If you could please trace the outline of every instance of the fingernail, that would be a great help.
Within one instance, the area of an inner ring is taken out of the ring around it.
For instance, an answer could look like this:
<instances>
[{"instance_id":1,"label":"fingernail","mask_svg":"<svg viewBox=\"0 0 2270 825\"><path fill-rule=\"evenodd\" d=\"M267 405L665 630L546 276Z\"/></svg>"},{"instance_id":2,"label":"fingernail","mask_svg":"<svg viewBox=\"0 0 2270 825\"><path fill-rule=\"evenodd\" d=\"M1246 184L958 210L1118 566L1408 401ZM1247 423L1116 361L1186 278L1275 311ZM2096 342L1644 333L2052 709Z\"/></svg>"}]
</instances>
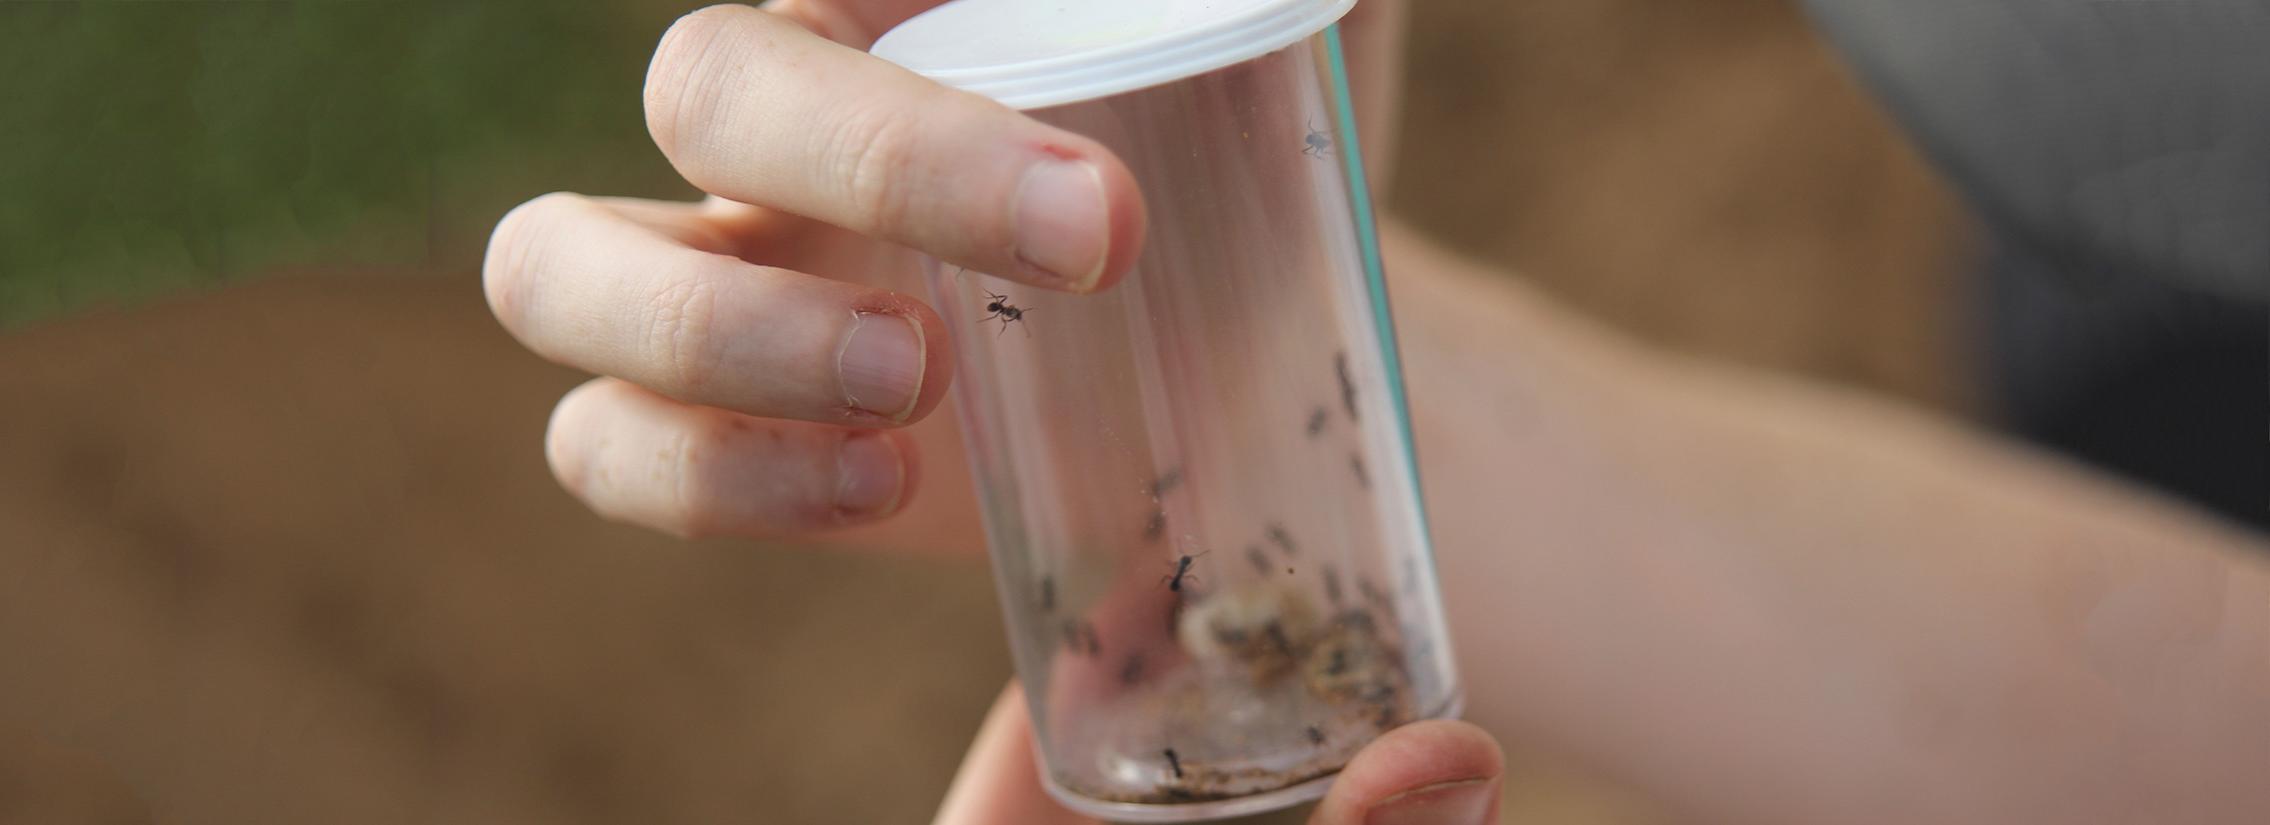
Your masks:
<instances>
[{"instance_id":1,"label":"fingernail","mask_svg":"<svg viewBox=\"0 0 2270 825\"><path fill-rule=\"evenodd\" d=\"M1485 825L1495 821L1498 787L1494 779L1478 779L1442 783L1421 788L1391 797L1370 809L1366 814L1365 825Z\"/></svg>"},{"instance_id":2,"label":"fingernail","mask_svg":"<svg viewBox=\"0 0 2270 825\"><path fill-rule=\"evenodd\" d=\"M1061 279L1070 289L1085 290L1099 281L1109 250L1108 212L1100 174L1091 163L1051 160L1036 164L1024 174L1014 208L1018 258Z\"/></svg>"},{"instance_id":3,"label":"fingernail","mask_svg":"<svg viewBox=\"0 0 2270 825\"><path fill-rule=\"evenodd\" d=\"M885 514L895 508L904 486L904 466L895 443L888 437L879 433L866 432L849 435L839 448L838 463L839 477L835 503L839 513L848 518Z\"/></svg>"},{"instance_id":4,"label":"fingernail","mask_svg":"<svg viewBox=\"0 0 2270 825\"><path fill-rule=\"evenodd\" d=\"M925 354L920 333L908 318L887 313L858 313L839 351L837 364L842 391L850 407L902 421L911 412L921 388L925 366Z\"/></svg>"}]
</instances>

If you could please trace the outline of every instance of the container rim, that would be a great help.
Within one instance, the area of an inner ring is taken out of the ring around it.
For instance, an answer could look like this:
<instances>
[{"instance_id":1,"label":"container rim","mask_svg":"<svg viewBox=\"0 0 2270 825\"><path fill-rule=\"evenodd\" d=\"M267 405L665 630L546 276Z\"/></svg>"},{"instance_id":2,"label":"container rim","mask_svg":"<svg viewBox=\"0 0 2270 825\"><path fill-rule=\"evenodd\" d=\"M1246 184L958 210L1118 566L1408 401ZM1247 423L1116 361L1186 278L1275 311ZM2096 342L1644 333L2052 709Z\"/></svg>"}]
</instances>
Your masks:
<instances>
[{"instance_id":1,"label":"container rim","mask_svg":"<svg viewBox=\"0 0 2270 825\"><path fill-rule=\"evenodd\" d=\"M1029 110L1082 102L1181 80L1268 54L1323 31L1351 10L1357 0L1178 0L1129 3L1092 0L952 0L907 20L878 39L870 53L948 86L989 97L1014 109Z\"/></svg>"}]
</instances>

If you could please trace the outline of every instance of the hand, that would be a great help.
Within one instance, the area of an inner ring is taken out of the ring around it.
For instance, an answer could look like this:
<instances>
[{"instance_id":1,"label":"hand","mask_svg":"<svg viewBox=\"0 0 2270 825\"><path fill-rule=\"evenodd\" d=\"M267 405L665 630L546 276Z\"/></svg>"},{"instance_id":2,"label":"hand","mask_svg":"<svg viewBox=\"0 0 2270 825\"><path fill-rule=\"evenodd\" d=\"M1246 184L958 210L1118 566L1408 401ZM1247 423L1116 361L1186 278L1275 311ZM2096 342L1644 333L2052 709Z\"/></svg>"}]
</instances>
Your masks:
<instances>
[{"instance_id":1,"label":"hand","mask_svg":"<svg viewBox=\"0 0 2270 825\"><path fill-rule=\"evenodd\" d=\"M1473 724L1441 720L1414 723L1390 731L1360 751L1340 774L1309 820L1310 825L1479 825L1496 822L1504 760L1496 742ZM1039 784L1039 768L1033 757L1029 719L1021 691L1012 685L990 710L934 824L967 825L1006 823L1021 825L1094 825L1096 820L1065 810Z\"/></svg>"},{"instance_id":2,"label":"hand","mask_svg":"<svg viewBox=\"0 0 2270 825\"><path fill-rule=\"evenodd\" d=\"M934 416L952 375L945 331L937 314L914 297L915 252L1044 288L1087 292L1107 287L1132 265L1144 230L1141 197L1121 162L1093 140L1045 125L982 98L939 86L860 52L882 32L935 3L930 0L778 0L764 10L720 5L683 17L663 37L646 78L645 111L654 140L682 176L714 197L691 205L553 193L522 205L501 220L490 243L483 279L491 308L510 334L546 358L603 375L566 395L554 411L546 455L561 484L602 515L687 536L775 536L868 524L830 537L864 544L973 555L983 546L951 416ZM1397 4L1369 0L1350 21L1384 32ZM941 467L924 496L915 495L923 461ZM1359 72L1383 78L1388 61L1357 59ZM1350 32L1351 47L1380 39Z\"/></svg>"}]
</instances>

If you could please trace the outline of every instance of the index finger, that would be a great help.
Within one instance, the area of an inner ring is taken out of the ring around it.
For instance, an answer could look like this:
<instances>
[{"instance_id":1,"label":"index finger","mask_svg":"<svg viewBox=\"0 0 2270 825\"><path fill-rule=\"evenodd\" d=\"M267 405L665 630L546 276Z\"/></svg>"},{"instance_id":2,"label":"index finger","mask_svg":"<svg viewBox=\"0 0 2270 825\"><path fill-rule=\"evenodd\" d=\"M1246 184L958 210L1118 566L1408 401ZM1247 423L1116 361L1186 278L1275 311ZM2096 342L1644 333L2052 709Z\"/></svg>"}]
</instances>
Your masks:
<instances>
[{"instance_id":1,"label":"index finger","mask_svg":"<svg viewBox=\"0 0 2270 825\"><path fill-rule=\"evenodd\" d=\"M645 94L648 125L657 145L686 180L713 194L801 215L912 247L955 264L1038 286L1082 292L1100 289L1132 267L1143 235L1142 201L1131 173L1109 150L1093 139L1035 121L986 98L950 89L859 51L828 40L783 17L744 7L718 5L681 18L665 36L650 66Z\"/></svg>"}]
</instances>

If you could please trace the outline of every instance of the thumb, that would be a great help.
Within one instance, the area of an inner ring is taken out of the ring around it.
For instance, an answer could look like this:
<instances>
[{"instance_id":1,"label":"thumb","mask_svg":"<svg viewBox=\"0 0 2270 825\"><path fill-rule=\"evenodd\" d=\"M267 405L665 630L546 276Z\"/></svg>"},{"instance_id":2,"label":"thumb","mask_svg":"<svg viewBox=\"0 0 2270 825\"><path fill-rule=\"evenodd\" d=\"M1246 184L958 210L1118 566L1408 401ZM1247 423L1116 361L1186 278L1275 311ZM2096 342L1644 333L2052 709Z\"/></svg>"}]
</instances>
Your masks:
<instances>
[{"instance_id":1,"label":"thumb","mask_svg":"<svg viewBox=\"0 0 2270 825\"><path fill-rule=\"evenodd\" d=\"M1496 822L1503 769L1503 755L1494 739L1474 725L1456 720L1423 721L1395 729L1364 748L1343 770L1311 818L1308 825L1484 825Z\"/></svg>"}]
</instances>

